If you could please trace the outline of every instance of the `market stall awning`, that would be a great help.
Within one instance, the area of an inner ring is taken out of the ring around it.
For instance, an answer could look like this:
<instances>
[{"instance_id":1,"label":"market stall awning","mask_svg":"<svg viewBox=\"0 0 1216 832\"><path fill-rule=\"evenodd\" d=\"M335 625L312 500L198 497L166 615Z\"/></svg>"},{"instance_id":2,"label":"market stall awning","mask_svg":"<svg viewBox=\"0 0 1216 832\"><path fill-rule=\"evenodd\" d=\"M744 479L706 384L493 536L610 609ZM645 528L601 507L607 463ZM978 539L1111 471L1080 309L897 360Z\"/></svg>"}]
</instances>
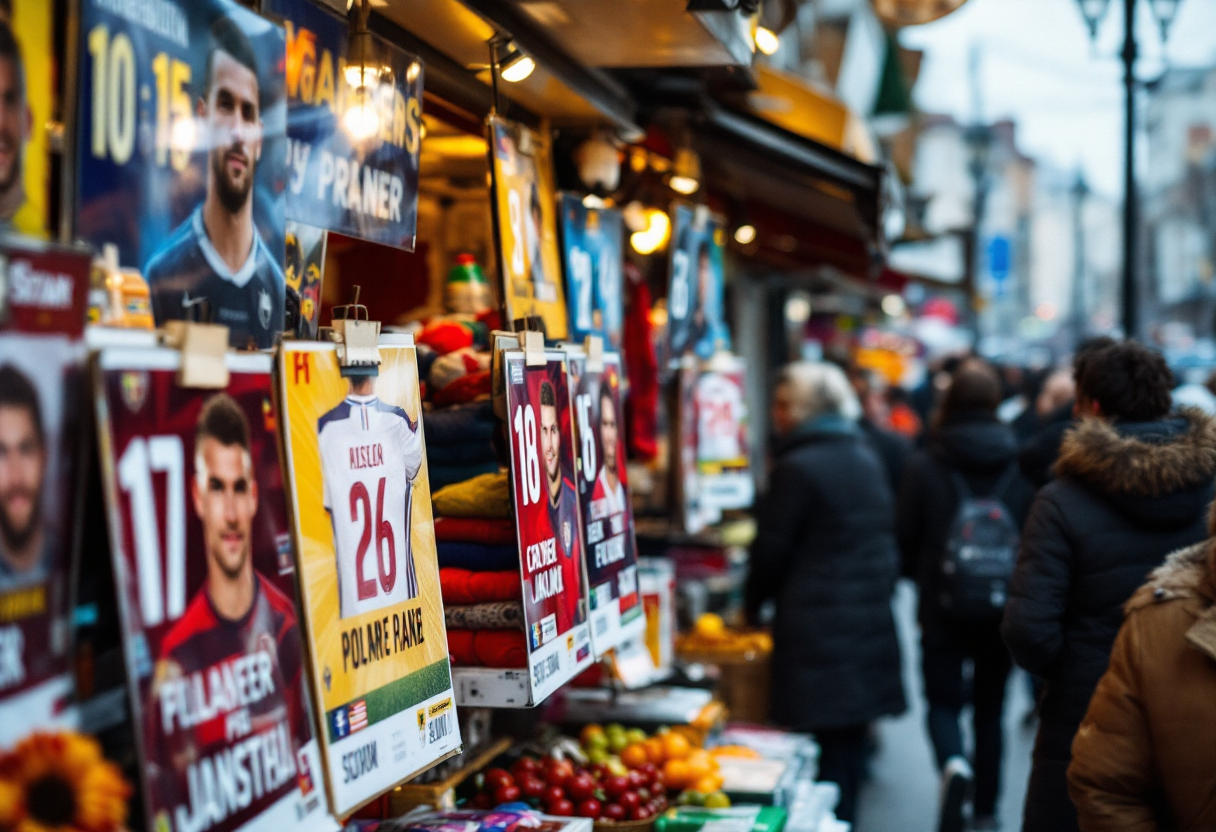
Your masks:
<instances>
[{"instance_id":1,"label":"market stall awning","mask_svg":"<svg viewBox=\"0 0 1216 832\"><path fill-rule=\"evenodd\" d=\"M757 88L746 96L747 107L750 113L790 132L833 148L864 162L873 163L878 157L878 151L865 128L864 120L828 91L818 89L801 77L764 66L757 66L754 71Z\"/></svg>"}]
</instances>

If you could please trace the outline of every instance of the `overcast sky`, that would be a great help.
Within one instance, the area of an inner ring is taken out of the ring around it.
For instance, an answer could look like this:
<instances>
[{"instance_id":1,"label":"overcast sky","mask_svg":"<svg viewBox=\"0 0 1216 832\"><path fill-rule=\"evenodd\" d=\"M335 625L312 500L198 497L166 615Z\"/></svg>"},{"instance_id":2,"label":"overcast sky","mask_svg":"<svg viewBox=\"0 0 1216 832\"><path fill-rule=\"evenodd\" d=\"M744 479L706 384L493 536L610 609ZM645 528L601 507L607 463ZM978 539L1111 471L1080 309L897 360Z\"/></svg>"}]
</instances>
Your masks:
<instances>
[{"instance_id":1,"label":"overcast sky","mask_svg":"<svg viewBox=\"0 0 1216 832\"><path fill-rule=\"evenodd\" d=\"M970 53L977 46L979 54L979 92L985 121L1009 117L1017 120L1019 144L1023 152L1070 170L1080 164L1093 187L1114 197L1122 192L1122 65L1118 56L1123 36L1121 0L1112 0L1093 47L1076 0L969 0L959 10L932 24L903 29L900 42L906 47L925 50L925 60L914 92L918 108L927 113L949 113L965 123L975 119L973 87L969 80ZM1144 81L1155 77L1167 66L1216 67L1216 0L1183 0L1163 54L1156 25L1147 0L1139 0L1139 77Z\"/></svg>"}]
</instances>

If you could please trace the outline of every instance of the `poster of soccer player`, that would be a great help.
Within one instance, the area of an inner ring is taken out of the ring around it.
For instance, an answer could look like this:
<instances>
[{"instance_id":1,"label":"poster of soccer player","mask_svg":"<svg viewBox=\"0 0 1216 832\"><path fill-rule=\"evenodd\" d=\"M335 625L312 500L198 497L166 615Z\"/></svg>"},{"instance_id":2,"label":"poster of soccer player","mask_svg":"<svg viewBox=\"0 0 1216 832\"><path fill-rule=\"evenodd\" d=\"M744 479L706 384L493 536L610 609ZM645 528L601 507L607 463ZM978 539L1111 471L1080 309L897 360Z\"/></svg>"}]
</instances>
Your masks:
<instances>
[{"instance_id":1,"label":"poster of soccer player","mask_svg":"<svg viewBox=\"0 0 1216 832\"><path fill-rule=\"evenodd\" d=\"M579 493L590 606L590 628L593 647L597 658L627 639L637 636L646 626L639 599L636 543L627 481L621 393L621 364L619 354L604 354L602 369L589 370L587 357L577 353L568 358L577 454L576 480Z\"/></svg>"},{"instance_id":2,"label":"poster of soccer player","mask_svg":"<svg viewBox=\"0 0 1216 832\"><path fill-rule=\"evenodd\" d=\"M710 217L707 207L677 204L673 207L668 302L668 339L670 364L674 367L686 355L708 360L717 349L730 349L729 332L724 322L723 301L724 282L723 263L724 232L719 224Z\"/></svg>"},{"instance_id":3,"label":"poster of soccer player","mask_svg":"<svg viewBox=\"0 0 1216 832\"><path fill-rule=\"evenodd\" d=\"M420 59L371 34L364 72L348 63L348 22L310 0L266 0L263 11L283 18L287 34L286 86L288 99L289 192L287 218L368 240L413 251L417 217L418 154L421 146L423 67Z\"/></svg>"},{"instance_id":4,"label":"poster of soccer player","mask_svg":"<svg viewBox=\"0 0 1216 832\"><path fill-rule=\"evenodd\" d=\"M621 213L614 209L586 207L577 195L566 193L560 197L560 209L563 262L568 292L571 338L581 343L588 335L601 336L607 349L619 351L621 347L623 319L622 251L624 227Z\"/></svg>"},{"instance_id":5,"label":"poster of soccer player","mask_svg":"<svg viewBox=\"0 0 1216 832\"><path fill-rule=\"evenodd\" d=\"M229 327L232 347L271 347L285 325L284 220L287 167L284 30L232 0L159 0L154 4L85 1L80 4L76 235L100 249L106 242L118 246L120 265L139 269L149 286L155 323L176 319L210 320Z\"/></svg>"},{"instance_id":6,"label":"poster of soccer player","mask_svg":"<svg viewBox=\"0 0 1216 832\"><path fill-rule=\"evenodd\" d=\"M72 694L69 646L70 579L73 555L78 545L81 468L85 443L82 434L87 417L86 352L82 341L91 256L84 251L44 246L37 242L0 235L7 319L0 327L0 715L0 747L8 747L34 729L70 726L73 710L67 707Z\"/></svg>"},{"instance_id":7,"label":"poster of soccer player","mask_svg":"<svg viewBox=\"0 0 1216 832\"><path fill-rule=\"evenodd\" d=\"M41 0L8 0L0 4L0 221L23 233L46 236L48 224L50 161L47 124L53 119L53 56L54 4Z\"/></svg>"},{"instance_id":8,"label":"poster of soccer player","mask_svg":"<svg viewBox=\"0 0 1216 832\"><path fill-rule=\"evenodd\" d=\"M568 333L565 293L561 280L561 263L558 246L552 159L549 137L498 117L489 119L489 139L493 185L492 204L500 258L499 269L503 284L508 320L537 316L543 319L547 339L564 340Z\"/></svg>"},{"instance_id":9,"label":"poster of soccer player","mask_svg":"<svg viewBox=\"0 0 1216 832\"><path fill-rule=\"evenodd\" d=\"M508 351L502 356L506 380L508 425L514 503L520 554L533 704L537 704L593 661L587 622L587 599L582 560L582 545L575 471L573 435L567 377L567 358L563 352L544 352L544 364L529 366L522 351Z\"/></svg>"},{"instance_id":10,"label":"poster of soccer player","mask_svg":"<svg viewBox=\"0 0 1216 832\"><path fill-rule=\"evenodd\" d=\"M343 375L333 343L286 341L279 356L289 479L299 553L300 583L311 657L313 695L323 714L320 736L334 811L342 816L461 748L448 655L427 472L417 365L412 336L384 335L380 344L381 365L376 375Z\"/></svg>"},{"instance_id":11,"label":"poster of soccer player","mask_svg":"<svg viewBox=\"0 0 1216 832\"><path fill-rule=\"evenodd\" d=\"M747 430L748 411L745 396L745 362L739 357L719 354L703 368L692 389L695 429L696 467L700 482L700 504L713 509L735 509L751 507L754 496L754 483L749 466L749 448Z\"/></svg>"},{"instance_id":12,"label":"poster of soccer player","mask_svg":"<svg viewBox=\"0 0 1216 832\"><path fill-rule=\"evenodd\" d=\"M304 671L300 623L295 601L295 563L281 469L269 354L228 355L229 383L223 390L186 389L175 382L181 354L165 349L112 347L99 352L96 362L98 430L115 573L118 583L125 655L141 763L147 828L172 832L228 832L232 830L331 830L337 827L328 812Z\"/></svg>"},{"instance_id":13,"label":"poster of soccer player","mask_svg":"<svg viewBox=\"0 0 1216 832\"><path fill-rule=\"evenodd\" d=\"M326 230L288 220L286 224L285 267L286 291L286 332L299 339L315 340L319 331L320 314L327 241L328 234Z\"/></svg>"}]
</instances>

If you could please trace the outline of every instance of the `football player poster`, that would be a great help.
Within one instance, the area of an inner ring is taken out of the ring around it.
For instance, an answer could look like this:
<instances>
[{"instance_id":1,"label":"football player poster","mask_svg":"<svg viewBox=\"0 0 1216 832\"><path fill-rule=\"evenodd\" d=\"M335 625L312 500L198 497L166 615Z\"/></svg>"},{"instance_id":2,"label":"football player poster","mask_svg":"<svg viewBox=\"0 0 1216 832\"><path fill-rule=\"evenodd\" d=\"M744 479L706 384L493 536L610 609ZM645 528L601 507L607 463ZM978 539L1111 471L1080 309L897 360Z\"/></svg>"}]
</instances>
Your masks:
<instances>
[{"instance_id":1,"label":"football player poster","mask_svg":"<svg viewBox=\"0 0 1216 832\"><path fill-rule=\"evenodd\" d=\"M700 482L700 501L702 506L717 509L736 509L750 507L754 497L754 482L749 468L748 413L745 396L745 362L739 357L719 354L703 368L693 387L695 426L696 465Z\"/></svg>"},{"instance_id":2,"label":"football player poster","mask_svg":"<svg viewBox=\"0 0 1216 832\"><path fill-rule=\"evenodd\" d=\"M176 319L208 320L229 327L232 347L272 347L285 322L284 221L286 175L285 30L230 0L156 0L154 14L141 13L147 4L86 1L81 4L78 113L76 234L100 249L106 242L118 246L120 265L139 269L149 286L155 323Z\"/></svg>"},{"instance_id":3,"label":"football player poster","mask_svg":"<svg viewBox=\"0 0 1216 832\"><path fill-rule=\"evenodd\" d=\"M52 70L54 14L54 4L39 0L9 0L0 4L0 223L8 223L19 232L42 236L47 234L49 199L49 152L47 124L53 117L52 89L54 74Z\"/></svg>"},{"instance_id":4,"label":"football player poster","mask_svg":"<svg viewBox=\"0 0 1216 832\"><path fill-rule=\"evenodd\" d=\"M618 354L604 354L602 369L590 370L585 355L570 355L569 368L577 452L577 475L590 603L590 627L593 647L597 657L644 630L645 622L638 594L637 556L631 505L628 492L621 385L621 362Z\"/></svg>"},{"instance_id":5,"label":"football player poster","mask_svg":"<svg viewBox=\"0 0 1216 832\"><path fill-rule=\"evenodd\" d=\"M287 289L286 326L285 331L300 339L316 340L319 328L326 250L328 234L326 230L288 220L286 224L285 264L285 276Z\"/></svg>"},{"instance_id":6,"label":"football player poster","mask_svg":"<svg viewBox=\"0 0 1216 832\"><path fill-rule=\"evenodd\" d=\"M86 350L82 340L91 257L88 253L0 236L0 252L4 265L8 318L0 328L0 714L0 747L8 747L35 729L69 726L74 711L65 708L72 695L69 643L70 579L73 555L79 544L81 468L87 407Z\"/></svg>"},{"instance_id":7,"label":"football player poster","mask_svg":"<svg viewBox=\"0 0 1216 832\"><path fill-rule=\"evenodd\" d=\"M423 65L419 59L373 34L364 74L349 66L356 87L347 80L348 22L311 0L266 0L263 11L283 18L287 35L286 87L288 99L289 192L286 217L370 241L413 250L416 235L418 167L422 133ZM360 80L366 90L356 91Z\"/></svg>"},{"instance_id":8,"label":"football player poster","mask_svg":"<svg viewBox=\"0 0 1216 832\"><path fill-rule=\"evenodd\" d=\"M229 354L230 383L222 390L186 389L175 383L181 355L169 349L114 347L101 351L96 361L98 432L133 714L140 752L147 827L162 832L227 832L231 830L336 829L327 807L303 670L302 629L295 601L295 566L272 402L271 356Z\"/></svg>"},{"instance_id":9,"label":"football player poster","mask_svg":"<svg viewBox=\"0 0 1216 832\"><path fill-rule=\"evenodd\" d=\"M335 813L343 815L461 748L456 721L426 465L417 364L412 336L384 335L378 374L344 376L333 343L286 341L281 352L280 373L290 488L298 543L301 593L307 624L313 693L323 715L320 736Z\"/></svg>"},{"instance_id":10,"label":"football player poster","mask_svg":"<svg viewBox=\"0 0 1216 832\"><path fill-rule=\"evenodd\" d=\"M565 295L561 279L561 264L558 245L551 149L548 137L498 117L489 118L489 139L493 185L492 205L500 255L499 271L502 279L508 320L535 316L542 317L547 339L564 340L569 335Z\"/></svg>"},{"instance_id":11,"label":"football player poster","mask_svg":"<svg viewBox=\"0 0 1216 832\"><path fill-rule=\"evenodd\" d=\"M571 339L581 343L589 334L603 337L605 348L619 351L622 343L623 310L622 251L624 227L621 213L614 209L585 207L580 196L566 193L560 199L562 246L570 312Z\"/></svg>"},{"instance_id":12,"label":"football player poster","mask_svg":"<svg viewBox=\"0 0 1216 832\"><path fill-rule=\"evenodd\" d=\"M537 704L592 662L587 621L587 594L585 590L578 494L574 482L575 472L573 435L565 353L544 352L544 363L529 367L522 351L508 351L502 356L506 382L508 425L514 504L519 544L533 704Z\"/></svg>"},{"instance_id":13,"label":"football player poster","mask_svg":"<svg viewBox=\"0 0 1216 832\"><path fill-rule=\"evenodd\" d=\"M710 218L707 207L677 204L673 207L668 305L668 330L669 360L673 368L685 354L708 360L717 349L730 349L730 337L723 316L723 251L724 233L720 225Z\"/></svg>"}]
</instances>

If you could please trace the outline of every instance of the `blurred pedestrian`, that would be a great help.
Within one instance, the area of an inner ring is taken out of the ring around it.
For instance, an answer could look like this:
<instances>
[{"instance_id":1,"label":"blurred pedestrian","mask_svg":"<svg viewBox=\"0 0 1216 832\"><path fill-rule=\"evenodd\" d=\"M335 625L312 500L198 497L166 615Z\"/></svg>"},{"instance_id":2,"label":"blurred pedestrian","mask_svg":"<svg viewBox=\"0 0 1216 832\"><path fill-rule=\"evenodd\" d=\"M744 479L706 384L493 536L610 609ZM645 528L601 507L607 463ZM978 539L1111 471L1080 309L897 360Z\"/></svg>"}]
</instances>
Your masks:
<instances>
[{"instance_id":1,"label":"blurred pedestrian","mask_svg":"<svg viewBox=\"0 0 1216 832\"><path fill-rule=\"evenodd\" d=\"M1054 470L1056 479L1041 489L1026 524L1001 632L1017 664L1046 680L1024 814L1024 831L1076 830L1077 818L1065 781L1073 739L1108 659L1121 619L1121 608L1151 570L1162 563L1167 553L1205 538L1205 511L1213 496L1213 477L1216 473L1216 421L1195 410L1170 416L1172 376L1161 355L1132 340L1091 351L1076 369L1076 409L1081 421L1065 434Z\"/></svg>"},{"instance_id":2,"label":"blurred pedestrian","mask_svg":"<svg viewBox=\"0 0 1216 832\"><path fill-rule=\"evenodd\" d=\"M745 589L748 620L757 621L764 602L774 599L771 717L776 724L815 735L820 746L819 779L838 783L842 792L837 814L842 820L854 821L858 789L865 774L869 723L879 717L901 713L905 708L899 645L890 601L899 566L893 529L894 505L882 463L856 427L861 408L842 370L832 365L803 361L784 368L772 399L772 422L779 439L768 491L757 506L757 537L751 549L750 572Z\"/></svg>"},{"instance_id":3,"label":"blurred pedestrian","mask_svg":"<svg viewBox=\"0 0 1216 832\"><path fill-rule=\"evenodd\" d=\"M1101 678L1073 744L1068 779L1070 794L1077 808L1079 824L1083 832L1118 832L1136 830L1216 830L1216 713L1211 704L1216 701L1216 542L1211 539L1170 555L1125 606L1126 616L1114 645L1108 669ZM1209 520L1209 535L1216 531Z\"/></svg>"},{"instance_id":4,"label":"blurred pedestrian","mask_svg":"<svg viewBox=\"0 0 1216 832\"><path fill-rule=\"evenodd\" d=\"M903 475L905 466L912 449L911 444L906 438L890 429L890 407L887 382L879 373L869 370L855 369L850 375L850 380L860 403L862 415L858 422L859 428L879 456L883 464L893 494L897 494Z\"/></svg>"},{"instance_id":5,"label":"blurred pedestrian","mask_svg":"<svg viewBox=\"0 0 1216 832\"><path fill-rule=\"evenodd\" d=\"M994 828L999 790L1003 741L1002 722L1006 682L1012 664L999 632L1003 598L977 612L953 603L952 546L957 545L962 510L978 497L1001 505L1007 520L1006 567L1011 573L1017 546L1016 535L1029 507L1032 491L1016 469L1017 444L1013 429L995 416L1002 392L997 374L985 362L970 358L954 371L924 449L913 453L899 496L897 530L905 575L917 579L922 649L922 671L928 705L927 725L944 783L940 829L962 829L963 805L974 780L973 813L976 828ZM974 768L966 761L960 715L969 698L973 704ZM965 664L972 667L969 697Z\"/></svg>"}]
</instances>

